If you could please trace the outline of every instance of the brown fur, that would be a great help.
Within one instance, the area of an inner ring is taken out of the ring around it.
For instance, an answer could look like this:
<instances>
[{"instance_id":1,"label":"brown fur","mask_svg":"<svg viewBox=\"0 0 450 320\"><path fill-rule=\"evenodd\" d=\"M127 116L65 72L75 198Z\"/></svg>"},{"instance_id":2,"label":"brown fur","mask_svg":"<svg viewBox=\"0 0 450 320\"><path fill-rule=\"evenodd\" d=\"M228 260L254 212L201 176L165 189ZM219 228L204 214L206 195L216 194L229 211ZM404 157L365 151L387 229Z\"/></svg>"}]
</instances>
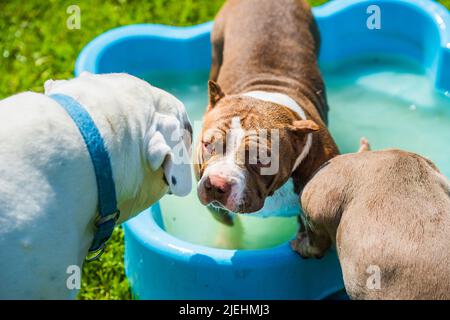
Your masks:
<instances>
[{"instance_id":1,"label":"brown fur","mask_svg":"<svg viewBox=\"0 0 450 320\"><path fill-rule=\"evenodd\" d=\"M326 127L326 120L328 109L323 82L317 64L317 56L319 48L319 36L317 27L307 2L300 0L228 0L216 18L212 35L213 51L213 60L210 79L219 83L209 82L210 103L204 119L203 131L196 151L199 164L195 166L196 176L200 178L211 159L205 159L202 149L202 142L211 143L212 139L205 132L216 131L222 134L222 141L233 117L240 116L243 130L280 129L280 156L280 172L274 176L264 176L253 174L246 189L248 201L244 205L241 212L253 212L263 205L265 197L270 195L290 177L295 160L300 154L306 141L306 134L314 131L312 147L307 157L293 174L297 193L306 184L312 173L323 163L339 153L338 149ZM242 96L243 92L262 91L286 94L295 100L304 110L310 122L299 121L299 116L284 106L247 97ZM246 165L249 172L253 170Z\"/></svg>"},{"instance_id":2,"label":"brown fur","mask_svg":"<svg viewBox=\"0 0 450 320\"><path fill-rule=\"evenodd\" d=\"M293 247L304 257L321 257L332 243L336 245L343 272L346 290L353 299L450 299L450 183L430 161L416 154L398 150L385 150L344 155L334 158L315 175L304 189L301 200L305 215L305 230L299 233L298 240L293 242ZM368 269L371 265L380 267L381 289L370 289L366 283L371 274Z\"/></svg>"}]
</instances>

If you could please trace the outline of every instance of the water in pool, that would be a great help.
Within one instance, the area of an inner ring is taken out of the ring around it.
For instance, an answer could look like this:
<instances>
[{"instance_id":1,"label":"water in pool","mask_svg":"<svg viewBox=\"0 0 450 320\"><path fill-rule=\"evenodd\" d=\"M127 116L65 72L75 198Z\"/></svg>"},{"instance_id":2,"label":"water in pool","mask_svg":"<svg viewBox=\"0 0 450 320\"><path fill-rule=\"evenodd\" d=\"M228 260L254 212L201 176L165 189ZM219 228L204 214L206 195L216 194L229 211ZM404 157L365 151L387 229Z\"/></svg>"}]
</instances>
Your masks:
<instances>
[{"instance_id":1,"label":"water in pool","mask_svg":"<svg viewBox=\"0 0 450 320\"><path fill-rule=\"evenodd\" d=\"M419 153L433 160L446 176L450 178L450 158L445 149L450 137L450 97L434 91L432 84L423 71L413 63L388 59L366 59L359 62L330 67L322 67L330 107L329 120L330 129L342 153L355 152L359 145L359 139L362 135L368 138L374 150L394 147ZM204 206L198 201L194 179L193 191L188 197L182 198L167 196L160 201L165 228L170 234L189 242L218 248L241 249L255 249L275 246L291 239L297 230L296 218L268 218L264 219L247 216L239 216L235 221L235 227L225 226L215 220ZM207 102L207 83L208 71L193 73L153 73L145 76L149 82L174 94L184 102L194 126L194 135L199 133L202 118Z\"/></svg>"}]
</instances>

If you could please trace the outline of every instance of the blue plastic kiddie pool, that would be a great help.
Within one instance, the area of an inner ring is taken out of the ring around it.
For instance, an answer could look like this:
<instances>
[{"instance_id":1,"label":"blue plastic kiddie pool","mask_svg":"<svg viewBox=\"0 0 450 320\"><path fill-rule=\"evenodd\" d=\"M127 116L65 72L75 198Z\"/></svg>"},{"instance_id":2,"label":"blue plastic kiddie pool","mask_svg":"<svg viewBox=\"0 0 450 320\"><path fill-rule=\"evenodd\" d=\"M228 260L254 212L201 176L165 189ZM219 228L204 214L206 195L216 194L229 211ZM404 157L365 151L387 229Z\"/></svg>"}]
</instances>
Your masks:
<instances>
[{"instance_id":1,"label":"blue plastic kiddie pool","mask_svg":"<svg viewBox=\"0 0 450 320\"><path fill-rule=\"evenodd\" d=\"M134 295L141 299L318 299L342 297L343 281L336 254L333 250L321 260L303 260L291 250L288 243L265 249L253 250L234 250L218 249L190 243L176 238L165 231L160 205L156 204L125 224L125 267ZM424 0L374 0L368 1L338 0L313 9L321 32L322 42L320 58L320 64L333 64L343 60L351 61L363 56L388 55L413 60L425 70L435 88L448 94L450 87L450 17L447 9L432 1ZM212 22L197 26L182 28L157 25L134 25L118 28L102 34L86 46L77 60L75 75L87 70L94 73L125 72L139 76L151 72L194 72L208 70L211 62L210 34ZM376 5L381 15L380 29L367 28L367 18L374 11L372 5Z\"/></svg>"}]
</instances>

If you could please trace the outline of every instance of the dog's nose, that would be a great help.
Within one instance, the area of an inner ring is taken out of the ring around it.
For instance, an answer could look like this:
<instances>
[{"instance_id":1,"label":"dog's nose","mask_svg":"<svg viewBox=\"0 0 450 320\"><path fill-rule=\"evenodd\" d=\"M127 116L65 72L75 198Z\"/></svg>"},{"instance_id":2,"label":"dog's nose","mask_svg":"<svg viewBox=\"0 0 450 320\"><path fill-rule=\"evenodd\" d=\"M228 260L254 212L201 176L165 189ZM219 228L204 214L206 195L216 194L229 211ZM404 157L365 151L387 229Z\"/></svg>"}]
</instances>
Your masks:
<instances>
[{"instance_id":1,"label":"dog's nose","mask_svg":"<svg viewBox=\"0 0 450 320\"><path fill-rule=\"evenodd\" d=\"M214 200L218 201L224 205L225 205L230 194L233 184L233 182L229 180L225 177L217 175L211 175L205 179L205 189L207 194L210 201L214 201Z\"/></svg>"}]
</instances>

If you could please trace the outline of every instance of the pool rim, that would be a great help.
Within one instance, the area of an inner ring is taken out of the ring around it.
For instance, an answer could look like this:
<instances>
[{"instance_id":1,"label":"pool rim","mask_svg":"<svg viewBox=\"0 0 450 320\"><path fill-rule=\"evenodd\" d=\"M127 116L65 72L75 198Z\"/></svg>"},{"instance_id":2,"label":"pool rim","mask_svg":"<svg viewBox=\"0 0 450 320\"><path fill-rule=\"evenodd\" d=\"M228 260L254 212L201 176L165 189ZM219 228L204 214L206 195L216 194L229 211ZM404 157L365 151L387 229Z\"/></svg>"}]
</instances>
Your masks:
<instances>
[{"instance_id":1,"label":"pool rim","mask_svg":"<svg viewBox=\"0 0 450 320\"><path fill-rule=\"evenodd\" d=\"M215 258L216 262L222 265L234 265L237 261L230 261L235 257L235 253L239 251L240 253L245 252L245 255L239 257L239 263L243 262L249 258L255 264L255 258L260 260L259 263L273 265L274 261L267 258L276 256L279 260L275 260L274 264L282 263L282 259L289 258L297 254L292 251L288 242L283 243L269 248L253 249L228 249L216 248L189 242L181 239L164 230L162 226L161 209L159 202L158 202L125 223L125 230L131 230L141 245L155 249L161 254L173 257L180 261L188 261L192 255L201 254L210 256ZM145 228L139 227L138 223L144 225L145 223ZM161 218L155 218L156 214Z\"/></svg>"},{"instance_id":2,"label":"pool rim","mask_svg":"<svg viewBox=\"0 0 450 320\"><path fill-rule=\"evenodd\" d=\"M163 223L160 204L159 201L153 205L125 223L123 225L125 237L131 237L139 246L145 250L149 250L158 256L158 261L163 257L170 259L170 261L176 261L183 265L189 265L190 267L205 268L204 260L191 259L196 255L206 256L212 259L219 269L227 269L231 271L235 271L248 268L250 266L255 269L262 270L266 267L272 268L277 266L284 267L290 265L295 261L308 261L306 260L301 260L300 256L290 248L289 241L273 247L260 249L224 249L209 247L188 242L174 236L164 230L160 224ZM311 293L311 299L319 300L326 299L335 295L340 295L345 289L342 281L337 281L314 295ZM323 264L330 265L330 260L336 259L336 249L332 247L324 258ZM128 278L132 280L134 279L129 273L129 268L125 264L125 270ZM311 263L318 263L320 260L311 259ZM127 264L127 252L125 249L125 261ZM239 256L234 255L239 251ZM339 264L335 266L339 269ZM133 247L137 246L133 243Z\"/></svg>"}]
</instances>

